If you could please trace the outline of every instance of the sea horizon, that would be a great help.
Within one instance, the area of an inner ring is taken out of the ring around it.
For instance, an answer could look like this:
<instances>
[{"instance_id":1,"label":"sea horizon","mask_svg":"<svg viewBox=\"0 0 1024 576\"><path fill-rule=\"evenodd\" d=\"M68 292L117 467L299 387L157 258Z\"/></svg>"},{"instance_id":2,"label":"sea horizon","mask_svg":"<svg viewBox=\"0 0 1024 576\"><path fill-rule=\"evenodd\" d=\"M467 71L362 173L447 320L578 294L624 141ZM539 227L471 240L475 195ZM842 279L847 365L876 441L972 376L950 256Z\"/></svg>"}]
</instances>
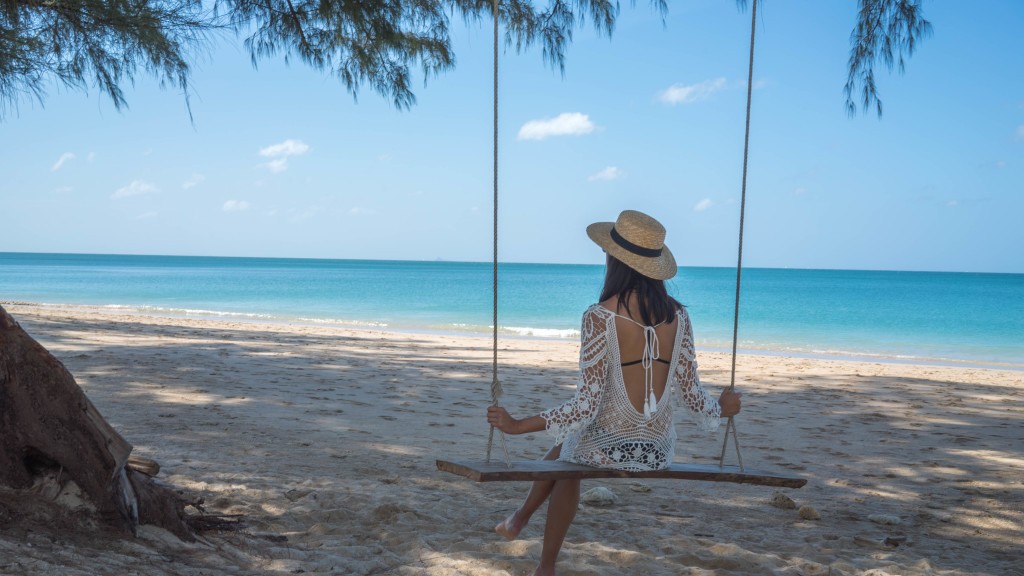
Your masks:
<instances>
[{"instance_id":1,"label":"sea horizon","mask_svg":"<svg viewBox=\"0 0 1024 576\"><path fill-rule=\"evenodd\" d=\"M464 260L440 258L408 259L401 258L393 259L320 257L312 256L245 256L223 255L158 254L117 252L45 252L0 251L0 255L76 256L127 257L194 258L229 259L322 261L337 262L367 262L428 263L433 262L463 264L480 264L493 265L492 260ZM793 267L789 266L779 267L752 266L744 265L743 270L804 270L808 271L893 272L955 274L984 274L1017 276L1024 275L1024 272L918 269L868 268ZM499 264L522 264L542 266L602 266L604 264L563 262L540 262L520 260L499 260ZM736 269L736 265L693 265L687 266L679 265L680 269L688 268L697 269Z\"/></svg>"},{"instance_id":2,"label":"sea horizon","mask_svg":"<svg viewBox=\"0 0 1024 576\"><path fill-rule=\"evenodd\" d=\"M345 326L393 331L489 335L491 331L491 262L451 261L0 252L0 301L48 306L71 306L150 315ZM1024 290L1024 274L1003 273L771 268L744 268L738 348L742 353L1024 369L1024 307L1019 302ZM502 337L577 338L582 311L598 299L604 265L499 262L499 333ZM668 284L671 293L690 309L699 350L730 351L732 347L732 318L735 293L735 267L681 267L679 275Z\"/></svg>"}]
</instances>

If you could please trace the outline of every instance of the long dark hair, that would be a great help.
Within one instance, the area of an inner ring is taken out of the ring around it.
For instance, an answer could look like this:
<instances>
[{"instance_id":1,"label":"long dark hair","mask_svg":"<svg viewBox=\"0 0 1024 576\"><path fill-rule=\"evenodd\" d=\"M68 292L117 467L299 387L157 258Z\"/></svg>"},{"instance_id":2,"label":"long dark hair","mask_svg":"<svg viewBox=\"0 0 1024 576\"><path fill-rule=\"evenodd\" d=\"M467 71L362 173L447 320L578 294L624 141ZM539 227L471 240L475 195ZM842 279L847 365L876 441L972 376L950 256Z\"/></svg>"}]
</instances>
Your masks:
<instances>
[{"instance_id":1,"label":"long dark hair","mask_svg":"<svg viewBox=\"0 0 1024 576\"><path fill-rule=\"evenodd\" d=\"M602 302L618 295L618 307L627 301L630 292L635 292L641 319L644 325L651 326L670 320L677 310L684 306L668 294L664 281L650 278L641 274L608 253L606 277L600 298Z\"/></svg>"}]
</instances>

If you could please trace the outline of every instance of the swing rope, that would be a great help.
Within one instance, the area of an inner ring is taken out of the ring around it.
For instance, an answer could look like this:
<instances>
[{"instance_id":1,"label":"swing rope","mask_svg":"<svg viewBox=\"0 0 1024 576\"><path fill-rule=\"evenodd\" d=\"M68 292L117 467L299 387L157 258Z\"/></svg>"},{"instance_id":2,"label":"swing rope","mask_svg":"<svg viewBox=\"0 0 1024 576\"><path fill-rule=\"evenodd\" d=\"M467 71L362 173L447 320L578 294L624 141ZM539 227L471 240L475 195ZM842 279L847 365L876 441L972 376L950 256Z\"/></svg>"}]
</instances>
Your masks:
<instances>
[{"instance_id":1,"label":"swing rope","mask_svg":"<svg viewBox=\"0 0 1024 576\"><path fill-rule=\"evenodd\" d=\"M734 319L731 374L729 390L734 392L735 384L739 314L740 289L742 264L744 219L748 161L753 69L756 23L757 0L753 0L747 91L746 120L742 180L741 207L739 231L738 254ZM727 422L725 436L719 461L719 468L723 466L727 446L731 429L740 469L744 470L734 418L730 416Z\"/></svg>"},{"instance_id":2,"label":"swing rope","mask_svg":"<svg viewBox=\"0 0 1024 576\"><path fill-rule=\"evenodd\" d=\"M493 317L492 380L490 388L492 406L497 406L503 392L498 376L498 21L499 15L498 0L493 0L493 116L493 267ZM490 463L495 428L492 424L489 432L486 455L486 462ZM511 463L504 433L499 431L501 441L507 467L511 467Z\"/></svg>"}]
</instances>

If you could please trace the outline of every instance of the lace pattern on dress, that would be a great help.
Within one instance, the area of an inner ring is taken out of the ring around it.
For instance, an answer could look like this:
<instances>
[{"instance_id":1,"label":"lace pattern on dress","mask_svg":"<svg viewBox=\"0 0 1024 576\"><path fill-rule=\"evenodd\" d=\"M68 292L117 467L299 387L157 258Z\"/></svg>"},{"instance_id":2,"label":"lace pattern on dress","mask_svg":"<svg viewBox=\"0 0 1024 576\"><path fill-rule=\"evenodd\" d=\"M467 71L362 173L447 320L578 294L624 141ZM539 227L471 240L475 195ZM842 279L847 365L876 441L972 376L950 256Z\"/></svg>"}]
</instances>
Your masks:
<instances>
[{"instance_id":1,"label":"lace pattern on dress","mask_svg":"<svg viewBox=\"0 0 1024 576\"><path fill-rule=\"evenodd\" d=\"M584 315L581 330L581 347L579 365L580 373L576 393L573 398L556 408L541 413L546 422L547 430L555 436L556 444L563 444L570 436L577 435L597 416L607 369L606 355L608 346L606 335L608 318L601 314L591 306Z\"/></svg>"},{"instance_id":2,"label":"lace pattern on dress","mask_svg":"<svg viewBox=\"0 0 1024 576\"><path fill-rule=\"evenodd\" d=\"M699 428L710 431L716 429L720 421L720 407L701 385L698 377L692 332L687 312L682 309L677 312L678 322L669 375L674 385L665 387L665 393L675 396L675 402L658 402L658 409L646 415L634 408L627 396L621 370L614 313L599 305L592 305L584 314L581 331L580 373L576 392L572 398L560 406L542 413L548 431L554 435L556 443L562 444L561 460L624 470L654 470L667 467L673 458L676 434L673 422L673 404L685 408Z\"/></svg>"},{"instance_id":3,"label":"lace pattern on dress","mask_svg":"<svg viewBox=\"0 0 1024 576\"><path fill-rule=\"evenodd\" d=\"M691 420L702 430L710 432L716 430L720 424L721 408L717 401L709 395L700 383L697 364L694 339L688 314L682 310L678 313L680 318L680 329L677 333L677 341L675 349L678 353L674 368L670 373L675 383L676 397L677 404L686 408Z\"/></svg>"}]
</instances>

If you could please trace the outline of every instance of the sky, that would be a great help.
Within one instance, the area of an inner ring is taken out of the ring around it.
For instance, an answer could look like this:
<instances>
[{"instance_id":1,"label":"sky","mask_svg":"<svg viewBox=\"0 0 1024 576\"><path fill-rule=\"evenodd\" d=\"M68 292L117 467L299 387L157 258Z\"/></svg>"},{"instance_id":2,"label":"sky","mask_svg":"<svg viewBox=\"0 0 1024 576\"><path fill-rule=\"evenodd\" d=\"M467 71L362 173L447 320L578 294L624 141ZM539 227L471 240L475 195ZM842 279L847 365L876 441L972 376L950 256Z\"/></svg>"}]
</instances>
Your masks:
<instances>
[{"instance_id":1,"label":"sky","mask_svg":"<svg viewBox=\"0 0 1024 576\"><path fill-rule=\"evenodd\" d=\"M142 75L126 92L129 108L120 112L95 88L84 94L53 86L43 104L24 99L0 121L0 251L372 259L489 261L491 256L491 23L466 24L452 21L456 69L416 85L417 105L404 112L365 87L355 101L336 78L295 61L270 58L254 69L239 37L219 35L192 71L191 121L182 95ZM1021 59L1024 2L991 0L978 4L924 0L924 13L935 29L908 61L905 74L877 70L884 115L847 116L842 97L857 2L771 0L759 6L744 239L744 266L805 268L1024 273L1024 63ZM564 76L543 62L540 49L505 49L500 57L499 122L499 251L501 261L603 264L603 254L583 233L589 222L612 221L624 208L645 211L666 225L668 245L683 266L736 266L750 19L732 0L673 1L664 24L645 2L624 3L611 40L585 26L568 49Z\"/></svg>"}]
</instances>

